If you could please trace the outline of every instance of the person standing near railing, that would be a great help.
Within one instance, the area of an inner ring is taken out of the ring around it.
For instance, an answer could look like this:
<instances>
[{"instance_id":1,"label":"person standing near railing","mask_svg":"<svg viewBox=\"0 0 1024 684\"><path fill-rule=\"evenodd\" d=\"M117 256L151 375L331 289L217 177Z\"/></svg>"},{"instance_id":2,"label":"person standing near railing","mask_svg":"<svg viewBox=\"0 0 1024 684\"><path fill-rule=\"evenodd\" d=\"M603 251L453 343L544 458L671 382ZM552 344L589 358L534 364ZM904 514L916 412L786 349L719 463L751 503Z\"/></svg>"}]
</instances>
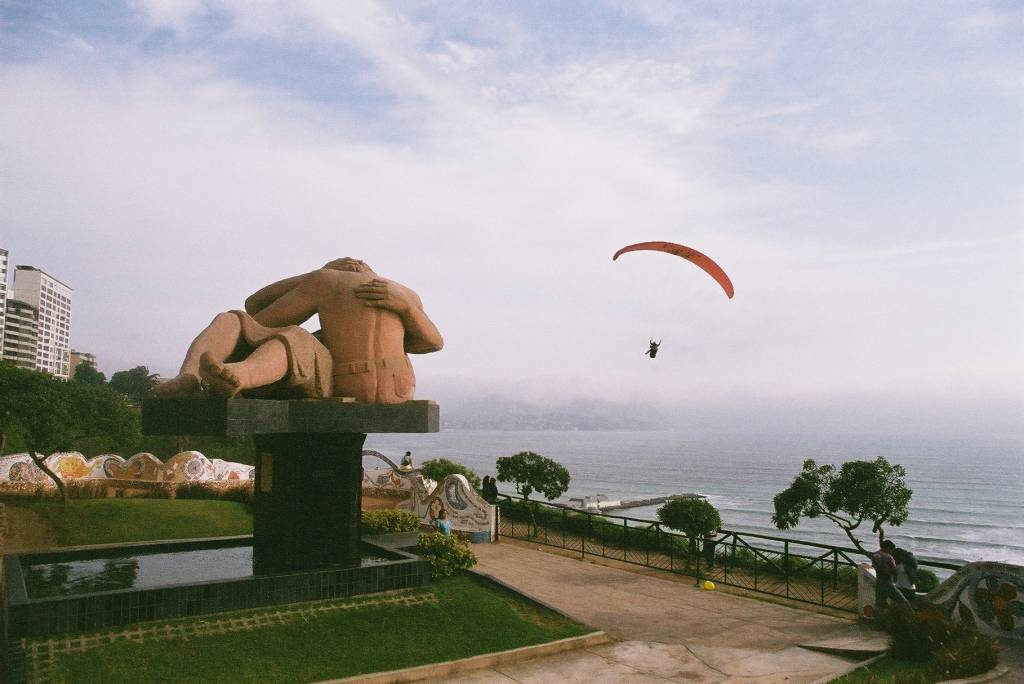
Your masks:
<instances>
[{"instance_id":1,"label":"person standing near railing","mask_svg":"<svg viewBox=\"0 0 1024 684\"><path fill-rule=\"evenodd\" d=\"M712 530L705 533L703 540L703 554L708 567L712 569L715 565L715 550L717 541L718 531L716 530Z\"/></svg>"},{"instance_id":2,"label":"person standing near railing","mask_svg":"<svg viewBox=\"0 0 1024 684\"><path fill-rule=\"evenodd\" d=\"M897 603L909 604L906 598L896 589L897 564L892 554L896 548L894 543L889 540L883 540L878 551L870 555L872 566L875 571L875 580L874 621L876 626L881 628L883 624L882 615L887 599L891 599Z\"/></svg>"},{"instance_id":3,"label":"person standing near railing","mask_svg":"<svg viewBox=\"0 0 1024 684\"><path fill-rule=\"evenodd\" d=\"M908 601L912 601L916 595L917 573L917 563L913 554L908 550L894 546L892 552L893 557L896 563L897 570L896 575L896 587L899 591Z\"/></svg>"},{"instance_id":4,"label":"person standing near railing","mask_svg":"<svg viewBox=\"0 0 1024 684\"><path fill-rule=\"evenodd\" d=\"M482 493L483 497L488 503L493 505L497 503L498 492L495 479L485 475L482 485Z\"/></svg>"}]
</instances>

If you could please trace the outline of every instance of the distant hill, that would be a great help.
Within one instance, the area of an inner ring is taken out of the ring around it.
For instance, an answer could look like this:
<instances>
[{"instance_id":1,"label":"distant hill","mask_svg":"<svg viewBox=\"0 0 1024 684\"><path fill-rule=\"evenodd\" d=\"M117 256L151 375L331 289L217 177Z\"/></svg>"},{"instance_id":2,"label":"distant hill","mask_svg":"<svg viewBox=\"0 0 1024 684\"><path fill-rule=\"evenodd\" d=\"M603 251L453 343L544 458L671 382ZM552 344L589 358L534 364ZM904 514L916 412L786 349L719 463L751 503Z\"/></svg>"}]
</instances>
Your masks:
<instances>
[{"instance_id":1,"label":"distant hill","mask_svg":"<svg viewBox=\"0 0 1024 684\"><path fill-rule=\"evenodd\" d=\"M442 412L442 427L452 429L533 430L650 430L663 429L665 425L664 417L659 413L635 404L625 404L596 400L574 400L562 402L538 403L491 395L445 402Z\"/></svg>"}]
</instances>

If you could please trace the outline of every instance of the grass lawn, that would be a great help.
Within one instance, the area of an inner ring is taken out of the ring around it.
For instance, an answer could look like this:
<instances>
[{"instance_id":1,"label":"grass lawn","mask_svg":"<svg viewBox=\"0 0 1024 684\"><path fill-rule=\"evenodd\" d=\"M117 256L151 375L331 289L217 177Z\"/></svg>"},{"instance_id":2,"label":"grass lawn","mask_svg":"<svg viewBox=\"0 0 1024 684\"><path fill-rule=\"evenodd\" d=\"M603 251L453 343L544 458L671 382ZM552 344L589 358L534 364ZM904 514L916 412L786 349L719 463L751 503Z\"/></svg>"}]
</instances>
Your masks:
<instances>
[{"instance_id":1,"label":"grass lawn","mask_svg":"<svg viewBox=\"0 0 1024 684\"><path fill-rule=\"evenodd\" d=\"M56 546L72 546L169 539L180 539L252 534L252 515L248 506L237 502L213 500L121 499L72 499L66 511L60 501L44 500L8 500L9 505L28 509L40 516L51 526Z\"/></svg>"},{"instance_id":2,"label":"grass lawn","mask_svg":"<svg viewBox=\"0 0 1024 684\"><path fill-rule=\"evenodd\" d=\"M286 624L189 639L163 639L139 644L122 641L84 652L58 656L51 674L53 682L208 682L306 682L397 669L537 644L588 633L594 630L532 604L476 575L464 574L438 581L423 589L410 590L410 594L432 593L437 600L415 605L367 605L309 616Z\"/></svg>"}]
</instances>

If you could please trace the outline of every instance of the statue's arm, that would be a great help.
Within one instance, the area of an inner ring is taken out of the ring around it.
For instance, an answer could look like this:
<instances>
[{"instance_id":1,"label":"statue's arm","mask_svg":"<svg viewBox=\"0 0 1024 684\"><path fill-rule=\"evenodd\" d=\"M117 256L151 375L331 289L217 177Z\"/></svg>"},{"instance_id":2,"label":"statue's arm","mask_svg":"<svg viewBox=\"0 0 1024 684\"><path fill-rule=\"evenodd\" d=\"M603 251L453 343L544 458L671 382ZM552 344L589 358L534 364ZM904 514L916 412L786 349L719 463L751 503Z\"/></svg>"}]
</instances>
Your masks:
<instances>
[{"instance_id":1,"label":"statue's arm","mask_svg":"<svg viewBox=\"0 0 1024 684\"><path fill-rule=\"evenodd\" d=\"M329 269L319 269L306 274L286 279L270 285L251 296L246 303L247 310L257 322L268 327L282 327L301 324L318 312L319 303L331 296L337 290L336 273Z\"/></svg>"},{"instance_id":2,"label":"statue's arm","mask_svg":"<svg viewBox=\"0 0 1024 684\"><path fill-rule=\"evenodd\" d=\"M439 351L444 345L443 339L436 327L424 312L420 298L415 292L396 283L379 279L375 279L369 283L358 286L354 291L355 295L364 301L364 305L376 308L382 308L393 312L401 318L405 332L403 343L406 352L419 354Z\"/></svg>"},{"instance_id":3,"label":"statue's arm","mask_svg":"<svg viewBox=\"0 0 1024 684\"><path fill-rule=\"evenodd\" d=\"M252 316L256 316L261 311L265 309L288 292L298 287L309 274L304 274L297 276L293 276L271 284L259 290L245 300L245 311Z\"/></svg>"},{"instance_id":4,"label":"statue's arm","mask_svg":"<svg viewBox=\"0 0 1024 684\"><path fill-rule=\"evenodd\" d=\"M410 297L410 307L403 313L399 313L405 329L404 346L407 353L414 353L418 354L435 352L443 348L444 342L442 337L434 324L426 314L422 307L422 302L417 294L408 289Z\"/></svg>"}]
</instances>

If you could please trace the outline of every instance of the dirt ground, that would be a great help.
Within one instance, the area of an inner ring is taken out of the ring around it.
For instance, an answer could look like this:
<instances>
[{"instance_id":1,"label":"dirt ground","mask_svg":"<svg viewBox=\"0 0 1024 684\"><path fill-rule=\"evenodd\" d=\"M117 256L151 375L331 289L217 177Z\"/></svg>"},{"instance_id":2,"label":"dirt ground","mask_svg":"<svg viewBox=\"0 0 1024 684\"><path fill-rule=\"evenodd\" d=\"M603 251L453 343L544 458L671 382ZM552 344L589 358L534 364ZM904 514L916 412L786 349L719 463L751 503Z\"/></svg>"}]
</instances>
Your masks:
<instances>
[{"instance_id":1,"label":"dirt ground","mask_svg":"<svg viewBox=\"0 0 1024 684\"><path fill-rule=\"evenodd\" d=\"M376 497L364 494L361 498L361 502L362 510L370 510L391 509L395 508L403 499L399 498L385 497Z\"/></svg>"},{"instance_id":2,"label":"dirt ground","mask_svg":"<svg viewBox=\"0 0 1024 684\"><path fill-rule=\"evenodd\" d=\"M47 549L57 545L51 528L43 518L31 510L9 503L0 503L6 509L6 535L2 547L2 554Z\"/></svg>"}]
</instances>

